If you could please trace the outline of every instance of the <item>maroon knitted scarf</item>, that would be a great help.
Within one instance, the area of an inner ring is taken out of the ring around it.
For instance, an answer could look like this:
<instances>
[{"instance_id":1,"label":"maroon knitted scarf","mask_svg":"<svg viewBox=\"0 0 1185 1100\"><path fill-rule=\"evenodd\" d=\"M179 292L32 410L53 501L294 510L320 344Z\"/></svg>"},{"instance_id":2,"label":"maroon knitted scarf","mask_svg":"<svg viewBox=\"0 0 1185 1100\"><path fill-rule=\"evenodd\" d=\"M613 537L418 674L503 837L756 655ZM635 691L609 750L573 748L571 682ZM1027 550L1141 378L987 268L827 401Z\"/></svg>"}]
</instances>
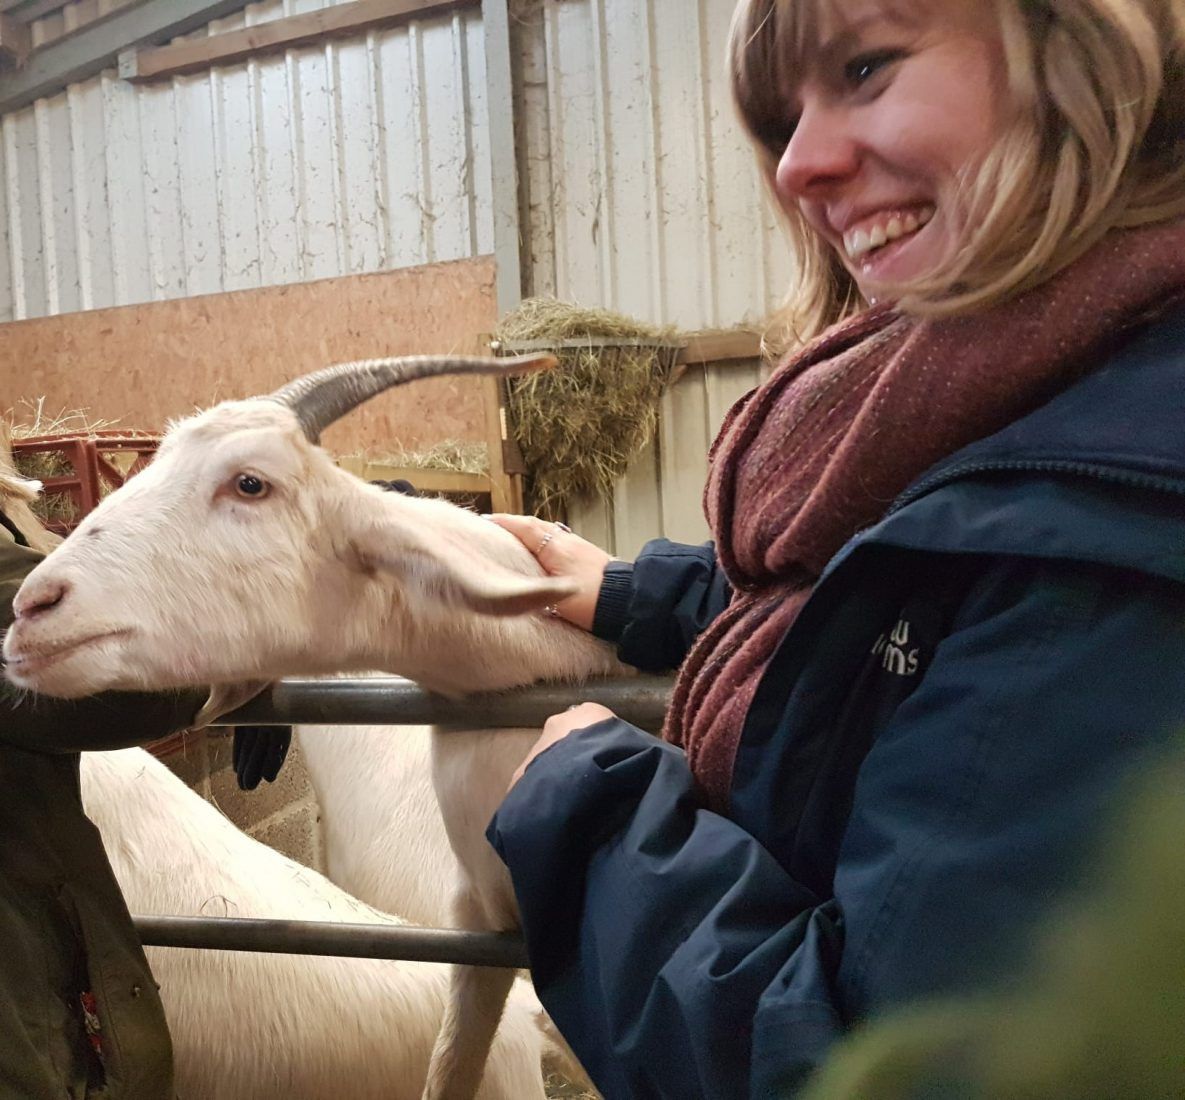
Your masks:
<instances>
[{"instance_id":1,"label":"maroon knitted scarf","mask_svg":"<svg viewBox=\"0 0 1185 1100\"><path fill-rule=\"evenodd\" d=\"M914 319L880 306L838 325L779 365L769 380L732 407L713 447L704 507L717 542L718 558L736 592L730 605L703 634L681 668L663 735L685 748L693 772L716 810L725 810L743 720L765 668L827 562L854 533L878 520L901 491L934 463L1037 408L1089 371L1124 334L1153 318L1185 293L1185 222L1113 233L1059 275L1021 296L970 316Z\"/></svg>"}]
</instances>

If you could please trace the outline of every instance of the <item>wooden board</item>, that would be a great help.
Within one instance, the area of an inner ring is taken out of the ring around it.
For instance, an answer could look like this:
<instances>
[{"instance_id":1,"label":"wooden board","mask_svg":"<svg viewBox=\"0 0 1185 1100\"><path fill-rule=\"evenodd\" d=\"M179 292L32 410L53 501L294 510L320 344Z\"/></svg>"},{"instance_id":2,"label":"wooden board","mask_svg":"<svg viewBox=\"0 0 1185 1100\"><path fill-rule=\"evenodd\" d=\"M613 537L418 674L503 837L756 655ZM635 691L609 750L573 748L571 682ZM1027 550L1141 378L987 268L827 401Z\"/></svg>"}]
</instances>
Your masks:
<instances>
[{"instance_id":1,"label":"wooden board","mask_svg":"<svg viewBox=\"0 0 1185 1100\"><path fill-rule=\"evenodd\" d=\"M331 37L353 34L395 22L406 22L477 4L480 0L354 0L314 11L265 22L239 30L185 40L164 46L126 52L120 56L120 76L138 82L192 72L218 65L229 65L249 58L324 41Z\"/></svg>"},{"instance_id":2,"label":"wooden board","mask_svg":"<svg viewBox=\"0 0 1185 1100\"><path fill-rule=\"evenodd\" d=\"M222 400L271 391L292 378L338 361L405 354L438 353L489 354L485 340L496 324L495 263L489 256L475 259L323 281L56 316L0 325L0 409L43 398L46 413L83 408L94 418L117 420L120 427L160 431L167 421ZM383 451L414 450L447 440L488 441L493 384L488 378L459 377L426 380L377 397L325 432L324 446L339 455L374 449Z\"/></svg>"}]
</instances>

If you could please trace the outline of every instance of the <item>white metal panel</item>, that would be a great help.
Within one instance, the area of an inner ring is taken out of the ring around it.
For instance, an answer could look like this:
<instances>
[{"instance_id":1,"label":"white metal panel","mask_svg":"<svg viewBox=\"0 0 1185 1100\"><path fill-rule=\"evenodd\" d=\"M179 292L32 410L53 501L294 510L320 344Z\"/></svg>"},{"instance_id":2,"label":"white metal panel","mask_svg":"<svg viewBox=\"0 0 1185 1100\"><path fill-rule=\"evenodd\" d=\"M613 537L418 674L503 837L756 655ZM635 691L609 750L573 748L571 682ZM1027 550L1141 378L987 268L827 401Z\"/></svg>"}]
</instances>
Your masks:
<instances>
[{"instance_id":1,"label":"white metal panel","mask_svg":"<svg viewBox=\"0 0 1185 1100\"><path fill-rule=\"evenodd\" d=\"M85 94L75 86L66 92L69 110L72 211L74 220L79 282L79 309L89 309L95 306L96 282L101 286L110 285L113 268L111 232L105 151L106 129L102 96Z\"/></svg>"},{"instance_id":2,"label":"white metal panel","mask_svg":"<svg viewBox=\"0 0 1185 1100\"><path fill-rule=\"evenodd\" d=\"M145 217L149 275L154 297L178 297L186 294L187 276L184 263L185 249L181 196L181 165L174 97L169 85L149 86L138 99L143 153Z\"/></svg>"},{"instance_id":3,"label":"white metal panel","mask_svg":"<svg viewBox=\"0 0 1185 1100\"><path fill-rule=\"evenodd\" d=\"M47 312L48 300L45 291L45 271L40 190L37 182L38 164L34 109L30 107L6 117L0 123L5 148L6 182L8 193L9 241L12 271L12 314L17 318Z\"/></svg>"},{"instance_id":4,"label":"white metal panel","mask_svg":"<svg viewBox=\"0 0 1185 1100\"><path fill-rule=\"evenodd\" d=\"M224 266L215 138L215 106L211 81L208 75L181 76L165 87L173 102L179 172L178 201L181 213L182 250L177 259L185 276L185 295L198 295L222 291Z\"/></svg>"},{"instance_id":5,"label":"white metal panel","mask_svg":"<svg viewBox=\"0 0 1185 1100\"><path fill-rule=\"evenodd\" d=\"M760 323L785 295L793 270L749 145L734 115L725 67L728 28L736 0L538 0L523 21L516 58L522 72L522 139L525 145L528 286L531 291L613 310L647 321L695 329ZM708 448L729 406L760 381L760 363L694 367L663 397L657 445L638 458L608 503L582 502L572 509L574 527L613 552L630 558L647 539L662 535L691 543L708 537L702 507Z\"/></svg>"},{"instance_id":6,"label":"white metal panel","mask_svg":"<svg viewBox=\"0 0 1185 1100\"><path fill-rule=\"evenodd\" d=\"M578 501L569 509L572 528L614 554L629 559L636 555L646 541L660 536L695 544L710 537L702 506L703 491L707 476L707 453L729 408L763 379L762 365L755 361L691 367L662 397L657 442L638 457L615 490L611 502Z\"/></svg>"},{"instance_id":7,"label":"white metal panel","mask_svg":"<svg viewBox=\"0 0 1185 1100\"><path fill-rule=\"evenodd\" d=\"M752 150L734 116L725 68L727 36L734 0L542 0L524 16L518 55L519 65L544 77L548 95L524 94L522 101L531 229L531 290L687 328L722 327L761 321L786 292L793 270L762 186Z\"/></svg>"},{"instance_id":8,"label":"white metal panel","mask_svg":"<svg viewBox=\"0 0 1185 1100\"><path fill-rule=\"evenodd\" d=\"M151 300L153 296L145 212L144 175L137 90L129 84L105 72L96 82L88 82L103 101L106 126L104 146L112 261L111 281L100 289L96 280L97 305L118 305ZM39 316L41 311L30 310L26 316Z\"/></svg>"},{"instance_id":9,"label":"white metal panel","mask_svg":"<svg viewBox=\"0 0 1185 1100\"><path fill-rule=\"evenodd\" d=\"M470 9L138 87L107 73L2 119L4 267L0 283L0 317L16 318L361 273L482 254L493 245L484 51L480 11ZM323 7L323 0L264 0L197 33L218 33ZM122 0L77 0L37 30L43 41L94 18Z\"/></svg>"},{"instance_id":10,"label":"white metal panel","mask_svg":"<svg viewBox=\"0 0 1185 1100\"><path fill-rule=\"evenodd\" d=\"M13 259L10 239L8 210L9 192L8 179L9 161L7 145L2 124L0 124L0 322L13 320ZM4 395L0 395L1 403Z\"/></svg>"}]
</instances>

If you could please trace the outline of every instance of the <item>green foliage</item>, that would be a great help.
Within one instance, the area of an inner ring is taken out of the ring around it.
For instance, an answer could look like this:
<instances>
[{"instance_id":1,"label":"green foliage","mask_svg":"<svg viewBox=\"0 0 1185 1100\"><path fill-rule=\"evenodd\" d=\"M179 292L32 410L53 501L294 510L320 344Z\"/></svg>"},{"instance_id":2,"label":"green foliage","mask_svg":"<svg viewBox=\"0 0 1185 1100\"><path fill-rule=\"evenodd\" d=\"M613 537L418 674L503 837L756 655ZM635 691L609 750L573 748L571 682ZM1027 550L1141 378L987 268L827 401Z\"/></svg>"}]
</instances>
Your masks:
<instances>
[{"instance_id":1,"label":"green foliage","mask_svg":"<svg viewBox=\"0 0 1185 1100\"><path fill-rule=\"evenodd\" d=\"M962 1100L1183 1100L1185 1090L1185 751L1181 750L1144 777L1101 862L1097 890L1084 905L1051 921L1037 951L1027 993L936 1004L878 1023L857 1034L822 1071L807 1094L808 1100L903 1100L910 1098L958 1097Z\"/></svg>"}]
</instances>

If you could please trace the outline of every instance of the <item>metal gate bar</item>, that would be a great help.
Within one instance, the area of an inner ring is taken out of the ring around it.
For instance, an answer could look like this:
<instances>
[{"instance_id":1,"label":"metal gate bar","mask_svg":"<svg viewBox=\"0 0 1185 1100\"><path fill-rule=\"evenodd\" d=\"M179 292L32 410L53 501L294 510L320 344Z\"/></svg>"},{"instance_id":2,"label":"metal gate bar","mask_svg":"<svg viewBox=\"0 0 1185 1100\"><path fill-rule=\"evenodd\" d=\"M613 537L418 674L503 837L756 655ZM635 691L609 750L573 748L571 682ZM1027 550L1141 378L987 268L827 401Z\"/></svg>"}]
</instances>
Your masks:
<instances>
[{"instance_id":1,"label":"metal gate bar","mask_svg":"<svg viewBox=\"0 0 1185 1100\"><path fill-rule=\"evenodd\" d=\"M144 946L209 949L421 961L495 967L525 968L528 964L525 946L520 936L513 933L482 933L467 931L271 919L134 916L133 921Z\"/></svg>"},{"instance_id":2,"label":"metal gate bar","mask_svg":"<svg viewBox=\"0 0 1185 1100\"><path fill-rule=\"evenodd\" d=\"M435 724L469 729L541 726L548 717L579 701L599 702L639 728L653 732L660 730L673 683L668 677L643 676L592 681L583 685L540 685L503 693L477 694L454 700L430 692L403 678L284 679L234 712L218 719L217 725L292 725L296 724L393 725Z\"/></svg>"},{"instance_id":3,"label":"metal gate bar","mask_svg":"<svg viewBox=\"0 0 1185 1100\"><path fill-rule=\"evenodd\" d=\"M427 691L407 679L395 677L283 679L236 711L219 719L216 725L434 725L467 729L541 726L548 717L579 701L599 702L639 728L653 732L660 730L674 681L668 677L642 676L594 681L583 685L539 685L509 692L477 694L454 700ZM518 934L271 919L134 916L133 920L144 946L395 959L496 967L526 968L526 947Z\"/></svg>"}]
</instances>

